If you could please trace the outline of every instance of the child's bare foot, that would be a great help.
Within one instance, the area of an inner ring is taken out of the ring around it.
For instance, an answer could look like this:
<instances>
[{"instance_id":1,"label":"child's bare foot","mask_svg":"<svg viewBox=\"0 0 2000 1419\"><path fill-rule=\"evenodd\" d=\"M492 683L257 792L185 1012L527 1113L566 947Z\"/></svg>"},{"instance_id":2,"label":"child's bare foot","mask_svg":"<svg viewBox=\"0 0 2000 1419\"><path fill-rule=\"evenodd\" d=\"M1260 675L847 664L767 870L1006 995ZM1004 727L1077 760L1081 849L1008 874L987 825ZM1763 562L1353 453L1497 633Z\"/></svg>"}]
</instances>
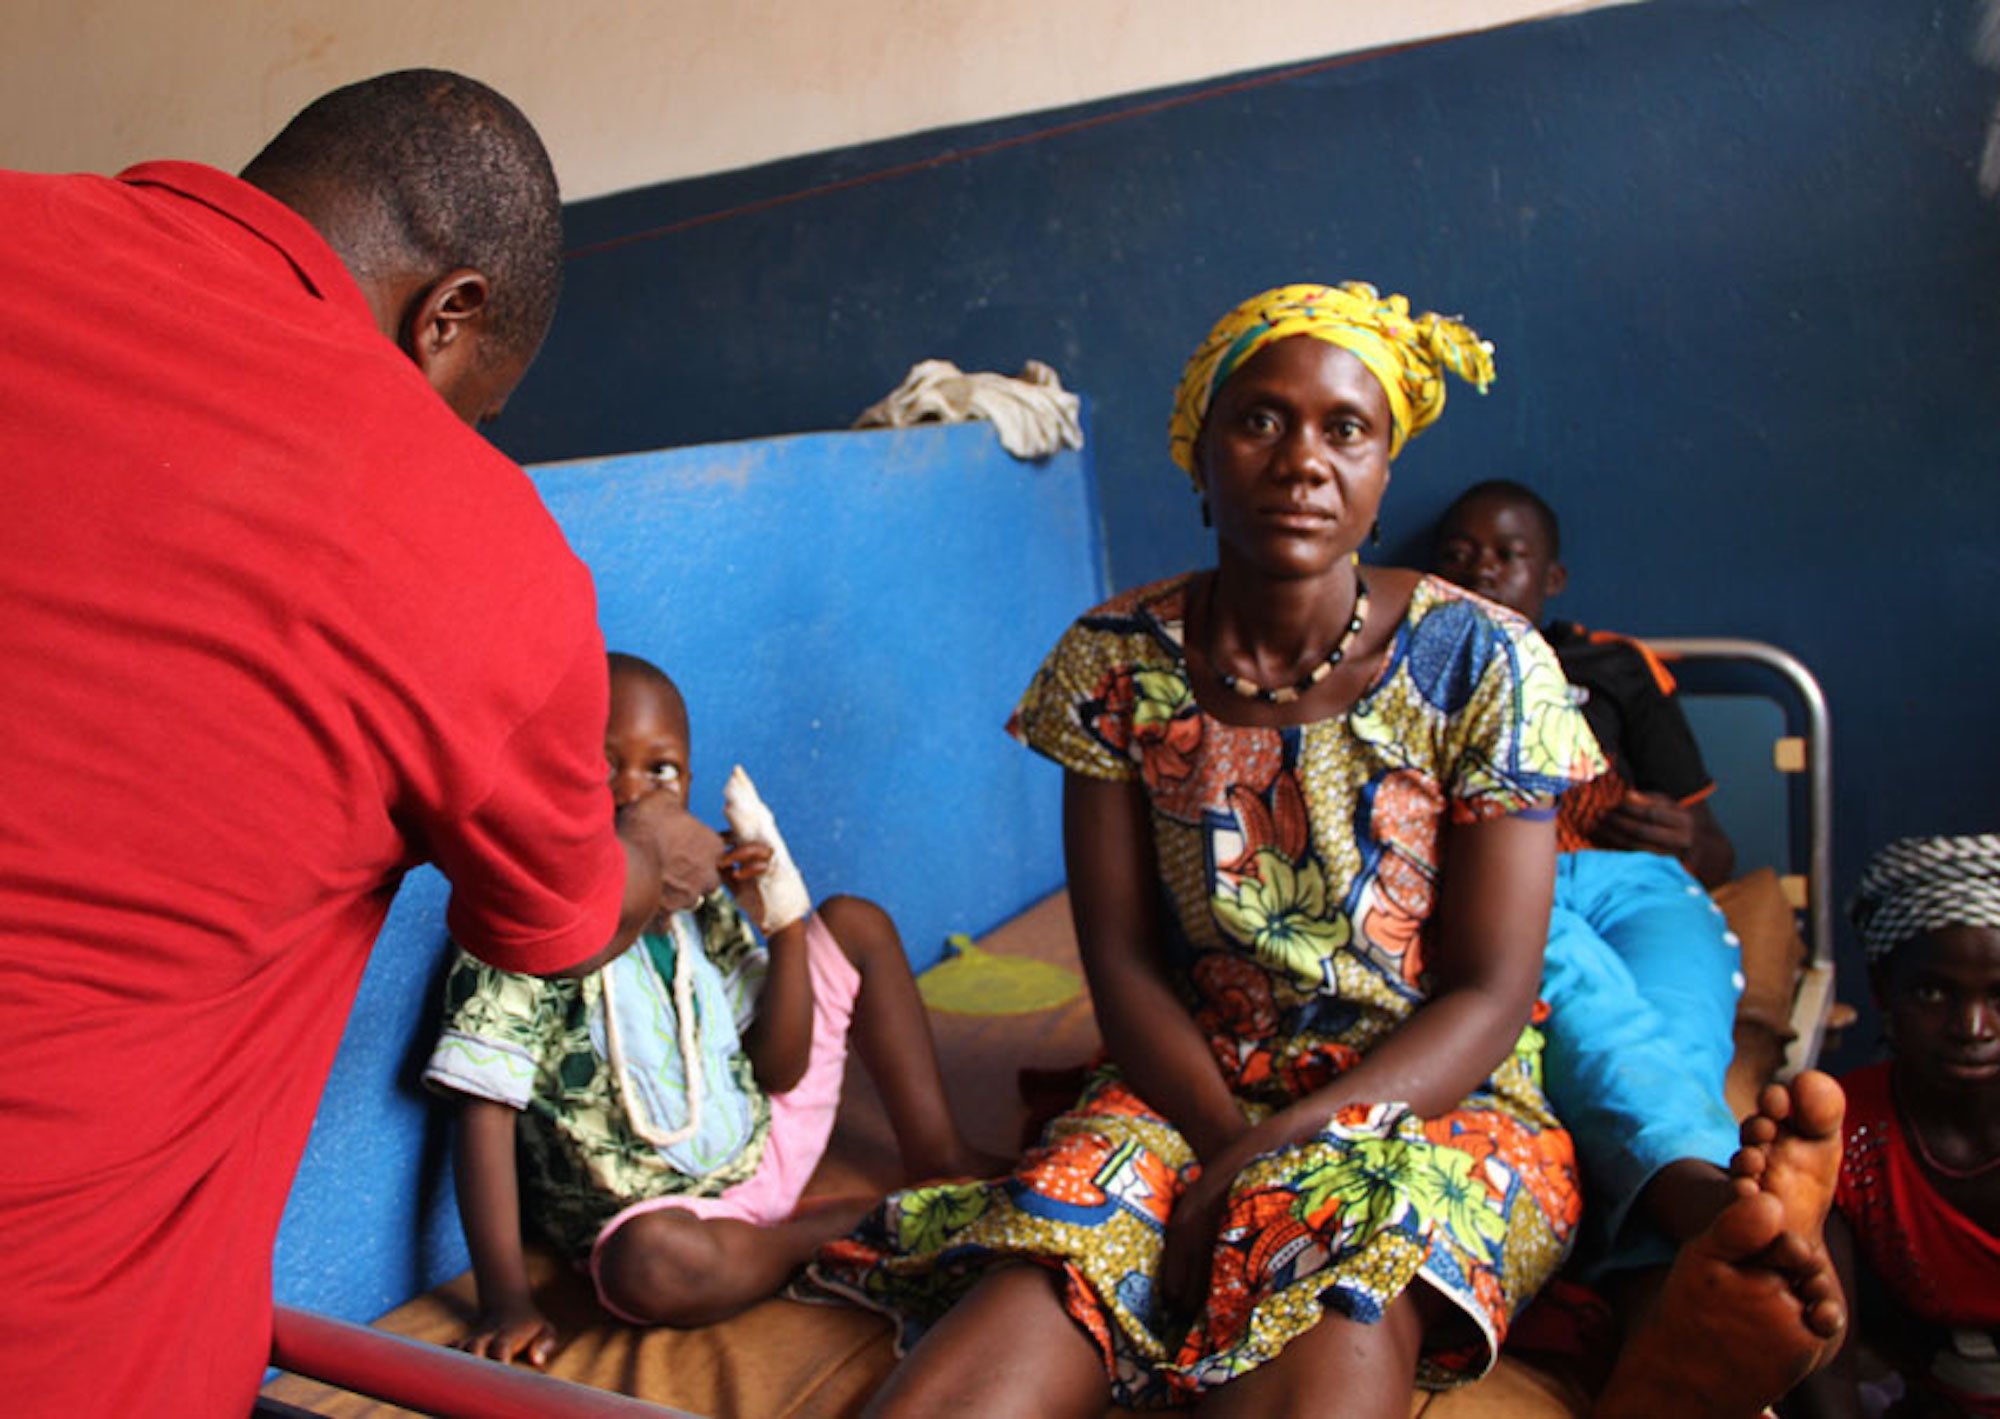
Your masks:
<instances>
[{"instance_id":1,"label":"child's bare foot","mask_svg":"<svg viewBox=\"0 0 2000 1419\"><path fill-rule=\"evenodd\" d=\"M1697 1419L1752 1419L1812 1371L1826 1349L1825 1333L1807 1321L1808 1313L1830 1306L1839 1313L1838 1293L1823 1247L1813 1247L1787 1231L1785 1206L1774 1194L1752 1191L1731 1203L1708 1229L1680 1250L1657 1304L1626 1341L1594 1415L1596 1419L1657 1419L1665 1414ZM1834 1315L1836 1331L1845 1316Z\"/></svg>"}]
</instances>

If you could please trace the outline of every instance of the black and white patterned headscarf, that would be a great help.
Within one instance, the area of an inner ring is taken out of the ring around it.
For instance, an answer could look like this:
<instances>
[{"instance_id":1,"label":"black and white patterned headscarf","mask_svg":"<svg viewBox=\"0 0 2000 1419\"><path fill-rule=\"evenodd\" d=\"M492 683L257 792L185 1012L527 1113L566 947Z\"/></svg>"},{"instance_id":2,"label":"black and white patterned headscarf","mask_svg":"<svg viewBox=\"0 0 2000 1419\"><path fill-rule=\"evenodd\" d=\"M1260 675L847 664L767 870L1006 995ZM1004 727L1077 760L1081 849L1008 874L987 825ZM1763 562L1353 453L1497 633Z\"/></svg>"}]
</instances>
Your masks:
<instances>
[{"instance_id":1,"label":"black and white patterned headscarf","mask_svg":"<svg viewBox=\"0 0 2000 1419\"><path fill-rule=\"evenodd\" d=\"M1906 941L1921 934L1949 926L2000 927L2000 833L1950 837L1913 837L1892 842L1878 851L1865 868L1849 911L1870 963L1879 962Z\"/></svg>"}]
</instances>

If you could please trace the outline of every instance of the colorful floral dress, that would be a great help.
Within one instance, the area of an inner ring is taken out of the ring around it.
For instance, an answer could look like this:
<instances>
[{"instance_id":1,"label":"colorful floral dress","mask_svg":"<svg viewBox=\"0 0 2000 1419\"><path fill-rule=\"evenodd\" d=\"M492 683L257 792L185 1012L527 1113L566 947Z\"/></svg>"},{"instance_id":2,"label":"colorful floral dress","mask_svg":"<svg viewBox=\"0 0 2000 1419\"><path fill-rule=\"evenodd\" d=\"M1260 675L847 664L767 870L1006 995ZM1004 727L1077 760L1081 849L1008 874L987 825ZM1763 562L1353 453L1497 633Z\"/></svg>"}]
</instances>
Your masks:
<instances>
[{"instance_id":1,"label":"colorful floral dress","mask_svg":"<svg viewBox=\"0 0 2000 1419\"><path fill-rule=\"evenodd\" d=\"M1425 929L1437 889L1440 827L1551 807L1555 796L1603 767L1554 657L1525 623L1430 577L1420 581L1378 676L1346 714L1284 729L1229 726L1196 704L1181 651L1187 576L1119 596L1074 623L1036 675L1009 729L1073 773L1142 783L1149 799L1174 979L1247 1116L1256 1119L1329 1082L1426 1000ZM1540 1090L1540 1035L1532 1025L1490 1079L1455 1111L1424 1120L1391 1100L1346 1110L1312 1140L1257 1158L1235 1179L1213 1257L1207 1304L1191 1323L1166 1316L1154 1289L1166 1222L1195 1162L1186 1141L1107 1066L1007 1180L916 1188L891 1197L853 1236L822 1251L812 1282L926 1325L998 1258L1033 1258L1062 1270L1067 1309L1101 1347L1119 1404L1177 1403L1256 1367L1331 1310L1372 1321L1420 1274L1471 1320L1458 1336L1434 1336L1419 1378L1434 1388L1478 1377L1490 1363L1512 1315L1558 1267L1580 1210L1573 1153Z\"/></svg>"}]
</instances>

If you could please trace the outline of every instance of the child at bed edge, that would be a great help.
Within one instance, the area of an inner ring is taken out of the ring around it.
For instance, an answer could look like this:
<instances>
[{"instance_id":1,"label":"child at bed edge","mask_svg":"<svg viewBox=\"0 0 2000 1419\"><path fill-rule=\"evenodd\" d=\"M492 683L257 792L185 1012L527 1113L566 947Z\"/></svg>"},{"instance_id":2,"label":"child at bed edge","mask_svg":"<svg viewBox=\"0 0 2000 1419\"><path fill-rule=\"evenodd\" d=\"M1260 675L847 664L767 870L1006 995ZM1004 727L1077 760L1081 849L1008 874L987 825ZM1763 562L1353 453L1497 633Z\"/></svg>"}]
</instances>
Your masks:
<instances>
[{"instance_id":1,"label":"child at bed edge","mask_svg":"<svg viewBox=\"0 0 2000 1419\"><path fill-rule=\"evenodd\" d=\"M834 1126L849 1035L883 1096L907 1180L995 1171L1005 1165L968 1145L947 1105L928 1025L894 923L878 905L843 895L814 904L769 811L739 766L724 791L734 843L715 838L718 885L690 908L655 920L630 949L581 979L547 980L501 972L458 951L446 981L444 1029L423 1078L461 1102L455 1156L459 1205L478 1288L480 1314L459 1348L494 1358L546 1365L558 1335L532 1299L522 1244L522 1218L589 1273L601 1305L632 1324L699 1325L722 1319L774 1293L821 1242L848 1230L873 1198L797 1209ZM654 792L688 799L690 738L686 706L674 682L647 661L613 653L606 747L612 793L620 809Z\"/></svg>"}]
</instances>

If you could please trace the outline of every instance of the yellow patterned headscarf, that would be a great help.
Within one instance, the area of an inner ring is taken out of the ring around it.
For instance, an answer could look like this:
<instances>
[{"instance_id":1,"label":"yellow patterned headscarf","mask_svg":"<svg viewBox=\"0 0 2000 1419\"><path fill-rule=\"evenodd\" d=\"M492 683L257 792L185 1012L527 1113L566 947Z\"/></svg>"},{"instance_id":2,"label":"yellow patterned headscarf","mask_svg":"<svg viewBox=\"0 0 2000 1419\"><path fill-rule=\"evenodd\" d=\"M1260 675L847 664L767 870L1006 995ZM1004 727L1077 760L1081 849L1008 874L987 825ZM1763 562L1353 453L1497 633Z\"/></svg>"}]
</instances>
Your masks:
<instances>
[{"instance_id":1,"label":"yellow patterned headscarf","mask_svg":"<svg viewBox=\"0 0 2000 1419\"><path fill-rule=\"evenodd\" d=\"M1268 345L1301 334L1350 350L1374 373L1386 392L1392 416L1389 453L1394 459L1408 439L1437 420L1445 404L1444 372L1449 369L1484 393L1495 376L1491 346L1459 320L1428 313L1413 318L1404 295L1381 296L1371 284L1349 281L1337 286L1294 283L1247 299L1220 320L1188 362L1178 387L1169 430L1171 453L1176 464L1193 477L1195 444L1215 394L1243 364Z\"/></svg>"}]
</instances>

